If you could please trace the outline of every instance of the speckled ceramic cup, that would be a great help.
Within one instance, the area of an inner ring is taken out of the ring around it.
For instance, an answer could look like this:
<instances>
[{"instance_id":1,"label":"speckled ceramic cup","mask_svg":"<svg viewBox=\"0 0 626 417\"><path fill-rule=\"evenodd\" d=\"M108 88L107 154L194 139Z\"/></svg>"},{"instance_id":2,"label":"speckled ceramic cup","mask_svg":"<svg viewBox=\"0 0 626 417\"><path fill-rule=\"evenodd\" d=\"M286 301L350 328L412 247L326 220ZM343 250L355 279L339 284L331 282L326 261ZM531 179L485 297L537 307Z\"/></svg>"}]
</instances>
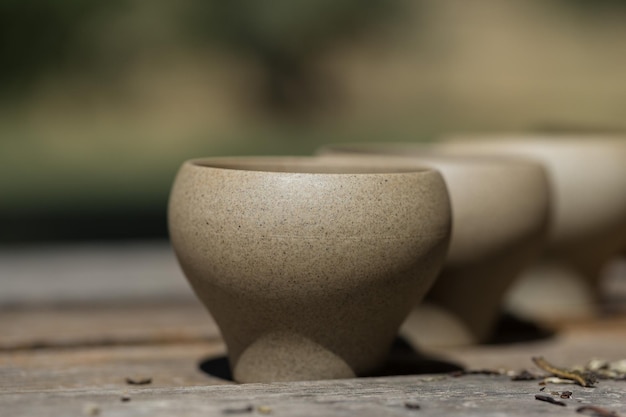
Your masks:
<instances>
[{"instance_id":1,"label":"speckled ceramic cup","mask_svg":"<svg viewBox=\"0 0 626 417\"><path fill-rule=\"evenodd\" d=\"M461 345L483 342L489 339L500 314L505 294L523 268L527 266L541 250L547 231L550 199L546 173L540 163L516 158L462 157L439 151L436 144L405 143L353 144L327 146L319 151L327 157L368 159L371 164L383 163L390 164L389 157L403 164L412 161L416 164L434 167L442 173L449 190L453 213L453 229L449 252L442 272L422 303L416 306L402 327L401 334L417 347L431 347Z\"/></svg>"},{"instance_id":2,"label":"speckled ceramic cup","mask_svg":"<svg viewBox=\"0 0 626 417\"><path fill-rule=\"evenodd\" d=\"M604 265L626 245L626 138L604 136L536 135L492 134L471 136L467 135L449 138L440 145L456 152L475 155L519 155L535 159L546 166L554 196L553 212L548 244L542 260L519 280L510 293L508 304L511 311L518 315L535 320L551 321L568 320L593 316L597 311L600 272Z\"/></svg>"},{"instance_id":3,"label":"speckled ceramic cup","mask_svg":"<svg viewBox=\"0 0 626 417\"><path fill-rule=\"evenodd\" d=\"M259 382L343 378L369 374L383 363L399 327L412 307L430 287L444 260L450 234L451 213L446 186L440 174L432 169L399 166L370 168L358 163L348 164L303 157L198 158L184 163L174 182L169 205L169 230L174 250L187 278L218 324L226 343L234 379L239 382Z\"/></svg>"}]
</instances>

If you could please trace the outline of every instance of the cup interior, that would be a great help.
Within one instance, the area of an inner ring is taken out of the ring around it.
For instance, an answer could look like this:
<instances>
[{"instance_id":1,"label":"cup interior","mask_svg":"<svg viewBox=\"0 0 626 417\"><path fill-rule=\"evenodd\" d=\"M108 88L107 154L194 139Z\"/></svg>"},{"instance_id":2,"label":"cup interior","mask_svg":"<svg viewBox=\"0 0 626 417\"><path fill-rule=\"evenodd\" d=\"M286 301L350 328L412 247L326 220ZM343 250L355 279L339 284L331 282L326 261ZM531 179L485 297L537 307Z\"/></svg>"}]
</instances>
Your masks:
<instances>
[{"instance_id":1,"label":"cup interior","mask_svg":"<svg viewBox=\"0 0 626 417\"><path fill-rule=\"evenodd\" d=\"M357 156L365 158L388 158L399 159L403 156L405 160L417 158L430 163L445 164L451 164L469 167L486 167L491 166L495 167L508 166L520 162L528 164L534 161L522 156L497 154L499 155L482 154L478 152L473 153L447 146L440 142L411 143L391 142L386 143L340 144L324 146L319 150L318 154L325 157L350 156Z\"/></svg>"},{"instance_id":2,"label":"cup interior","mask_svg":"<svg viewBox=\"0 0 626 417\"><path fill-rule=\"evenodd\" d=\"M386 174L420 172L425 172L431 170L411 163L399 161L373 161L342 159L333 159L310 157L242 157L230 158L213 158L201 159L190 161L194 166L219 169L263 172L286 173L319 174Z\"/></svg>"},{"instance_id":3,"label":"cup interior","mask_svg":"<svg viewBox=\"0 0 626 417\"><path fill-rule=\"evenodd\" d=\"M574 150L587 151L611 149L616 146L623 147L626 143L626 137L621 137L614 135L576 135L556 134L552 135L532 134L486 134L482 135L455 135L445 138L440 142L443 147L448 147L452 149L473 150L471 149L499 151L505 150L522 151L531 151L540 150L554 152L561 152L567 150Z\"/></svg>"}]
</instances>

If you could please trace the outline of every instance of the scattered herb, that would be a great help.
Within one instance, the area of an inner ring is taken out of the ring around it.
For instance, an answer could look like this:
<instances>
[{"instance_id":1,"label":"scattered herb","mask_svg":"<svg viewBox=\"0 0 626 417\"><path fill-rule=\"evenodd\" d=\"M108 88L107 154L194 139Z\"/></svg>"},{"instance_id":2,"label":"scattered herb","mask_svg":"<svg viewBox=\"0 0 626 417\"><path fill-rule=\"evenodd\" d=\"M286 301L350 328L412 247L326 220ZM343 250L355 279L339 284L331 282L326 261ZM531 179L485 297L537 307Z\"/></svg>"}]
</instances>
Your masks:
<instances>
[{"instance_id":1,"label":"scattered herb","mask_svg":"<svg viewBox=\"0 0 626 417\"><path fill-rule=\"evenodd\" d=\"M551 364L542 357L533 357L532 360L539 368L555 376L560 378L574 381L584 387L592 387L598 381L597 377L593 372L587 371L582 372L578 370L571 370L557 367Z\"/></svg>"},{"instance_id":2,"label":"scattered herb","mask_svg":"<svg viewBox=\"0 0 626 417\"><path fill-rule=\"evenodd\" d=\"M268 406L263 405L257 407L257 411L261 414L270 414L272 413L272 409Z\"/></svg>"},{"instance_id":3,"label":"scattered herb","mask_svg":"<svg viewBox=\"0 0 626 417\"><path fill-rule=\"evenodd\" d=\"M92 403L88 403L83 406L83 414L87 416L96 416L100 415L101 410L99 406L96 404Z\"/></svg>"},{"instance_id":4,"label":"scattered herb","mask_svg":"<svg viewBox=\"0 0 626 417\"><path fill-rule=\"evenodd\" d=\"M569 379L564 379L559 377L549 376L551 377L546 377L538 384L543 385L547 385L548 383L557 384L577 384L577 382L573 380Z\"/></svg>"},{"instance_id":5,"label":"scattered herb","mask_svg":"<svg viewBox=\"0 0 626 417\"><path fill-rule=\"evenodd\" d=\"M460 370L451 372L449 375L453 377L458 377L466 375L486 375L490 376L501 375L503 374L503 372L499 370L483 369L480 369L476 370Z\"/></svg>"},{"instance_id":6,"label":"scattered herb","mask_svg":"<svg viewBox=\"0 0 626 417\"><path fill-rule=\"evenodd\" d=\"M585 366L585 370L595 373L599 379L626 380L626 359L619 360L611 362L600 359L593 359Z\"/></svg>"},{"instance_id":7,"label":"scattered herb","mask_svg":"<svg viewBox=\"0 0 626 417\"><path fill-rule=\"evenodd\" d=\"M617 413L597 406L588 405L586 406L582 406L576 409L576 412L596 417L619 417Z\"/></svg>"},{"instance_id":8,"label":"scattered herb","mask_svg":"<svg viewBox=\"0 0 626 417\"><path fill-rule=\"evenodd\" d=\"M124 395L120 397L120 401L123 402L130 402L131 399L130 396L126 395Z\"/></svg>"},{"instance_id":9,"label":"scattered herb","mask_svg":"<svg viewBox=\"0 0 626 417\"><path fill-rule=\"evenodd\" d=\"M421 409L421 406L417 403L412 401L408 401L404 403L405 408L413 410L417 410Z\"/></svg>"},{"instance_id":10,"label":"scattered herb","mask_svg":"<svg viewBox=\"0 0 626 417\"><path fill-rule=\"evenodd\" d=\"M420 381L427 382L433 382L445 380L448 377L445 375L436 375L438 376L433 376L423 377L419 378Z\"/></svg>"},{"instance_id":11,"label":"scattered herb","mask_svg":"<svg viewBox=\"0 0 626 417\"><path fill-rule=\"evenodd\" d=\"M231 408L223 409L222 412L224 414L240 414L251 413L254 409L252 405L248 405L248 406L240 408Z\"/></svg>"},{"instance_id":12,"label":"scattered herb","mask_svg":"<svg viewBox=\"0 0 626 417\"><path fill-rule=\"evenodd\" d=\"M512 376L511 379L513 381L523 381L534 380L538 379L538 377L527 370L522 370L522 371Z\"/></svg>"},{"instance_id":13,"label":"scattered herb","mask_svg":"<svg viewBox=\"0 0 626 417\"><path fill-rule=\"evenodd\" d=\"M148 377L136 379L128 377L126 377L126 383L130 385L144 385L151 384L152 382L152 378Z\"/></svg>"},{"instance_id":14,"label":"scattered herb","mask_svg":"<svg viewBox=\"0 0 626 417\"><path fill-rule=\"evenodd\" d=\"M565 399L570 399L573 393L570 391L564 391L560 393L560 398Z\"/></svg>"},{"instance_id":15,"label":"scattered herb","mask_svg":"<svg viewBox=\"0 0 626 417\"><path fill-rule=\"evenodd\" d=\"M535 399L541 401L547 402L553 404L561 406L566 406L566 403L563 402L555 399L553 397L545 395L541 395L537 394L539 395L535 395Z\"/></svg>"}]
</instances>

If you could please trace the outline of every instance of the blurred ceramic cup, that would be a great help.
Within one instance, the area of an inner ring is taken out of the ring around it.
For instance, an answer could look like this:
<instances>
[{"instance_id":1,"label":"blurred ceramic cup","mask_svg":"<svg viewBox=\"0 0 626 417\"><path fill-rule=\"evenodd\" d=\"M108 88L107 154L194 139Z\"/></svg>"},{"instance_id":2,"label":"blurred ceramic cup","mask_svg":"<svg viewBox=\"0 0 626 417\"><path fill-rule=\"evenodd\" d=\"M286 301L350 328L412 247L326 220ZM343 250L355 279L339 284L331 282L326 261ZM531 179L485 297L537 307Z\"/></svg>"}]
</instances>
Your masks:
<instances>
[{"instance_id":1,"label":"blurred ceramic cup","mask_svg":"<svg viewBox=\"0 0 626 417\"><path fill-rule=\"evenodd\" d=\"M401 334L417 347L433 347L471 344L488 341L500 315L504 295L523 268L531 262L542 249L547 231L550 197L546 174L541 164L518 158L469 157L450 155L443 151L438 151L436 145L414 143L388 144L332 145L321 149L319 153L326 157L367 159L373 164L390 158L405 163L409 160L416 164L431 166L441 172L448 186L453 212L453 228L449 252L442 272L422 303L416 306L402 327Z\"/></svg>"},{"instance_id":2,"label":"blurred ceramic cup","mask_svg":"<svg viewBox=\"0 0 626 417\"><path fill-rule=\"evenodd\" d=\"M169 202L169 227L172 244L180 264L196 293L216 320L226 344L234 379L239 382L259 382L343 378L369 374L383 364L399 327L413 306L431 286L444 261L450 237L451 215L448 193L441 175L433 169L412 166L372 167L357 163L341 163L310 157L242 157L198 159L185 162L176 176Z\"/></svg>"},{"instance_id":3,"label":"blurred ceramic cup","mask_svg":"<svg viewBox=\"0 0 626 417\"><path fill-rule=\"evenodd\" d=\"M443 141L440 146L458 153L477 155L518 155L533 158L546 166L554 196L553 212L548 244L542 260L524 275L510 292L507 303L510 311L520 316L535 320L557 321L591 317L597 313L601 271L608 261L626 246L626 138L603 136L541 135L513 135L501 134L488 136L456 136Z\"/></svg>"}]
</instances>

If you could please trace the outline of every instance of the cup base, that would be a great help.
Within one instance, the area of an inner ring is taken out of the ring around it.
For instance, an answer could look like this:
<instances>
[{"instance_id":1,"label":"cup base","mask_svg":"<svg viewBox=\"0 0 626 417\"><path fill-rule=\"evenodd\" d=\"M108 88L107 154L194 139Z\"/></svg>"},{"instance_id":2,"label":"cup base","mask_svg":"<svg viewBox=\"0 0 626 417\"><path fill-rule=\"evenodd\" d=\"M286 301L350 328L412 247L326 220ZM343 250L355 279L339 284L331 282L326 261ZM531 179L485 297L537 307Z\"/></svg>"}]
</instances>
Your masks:
<instances>
[{"instance_id":1,"label":"cup base","mask_svg":"<svg viewBox=\"0 0 626 417\"><path fill-rule=\"evenodd\" d=\"M432 303L426 302L422 302L412 310L400 329L400 335L404 338L415 348L430 348L460 346L475 344L477 341L463 322L454 315L443 308Z\"/></svg>"},{"instance_id":2,"label":"cup base","mask_svg":"<svg viewBox=\"0 0 626 417\"><path fill-rule=\"evenodd\" d=\"M534 266L521 275L507 295L505 303L507 310L518 317L538 322L554 322L589 319L598 315L598 308L596 296L598 290L592 287L592 280L564 264L555 262L546 262Z\"/></svg>"},{"instance_id":3,"label":"cup base","mask_svg":"<svg viewBox=\"0 0 626 417\"><path fill-rule=\"evenodd\" d=\"M244 383L313 380L351 378L356 377L355 373L347 363L336 354L330 351L319 344L299 334L287 332L273 332L261 336L240 355L233 367L233 376L236 382Z\"/></svg>"}]
</instances>

